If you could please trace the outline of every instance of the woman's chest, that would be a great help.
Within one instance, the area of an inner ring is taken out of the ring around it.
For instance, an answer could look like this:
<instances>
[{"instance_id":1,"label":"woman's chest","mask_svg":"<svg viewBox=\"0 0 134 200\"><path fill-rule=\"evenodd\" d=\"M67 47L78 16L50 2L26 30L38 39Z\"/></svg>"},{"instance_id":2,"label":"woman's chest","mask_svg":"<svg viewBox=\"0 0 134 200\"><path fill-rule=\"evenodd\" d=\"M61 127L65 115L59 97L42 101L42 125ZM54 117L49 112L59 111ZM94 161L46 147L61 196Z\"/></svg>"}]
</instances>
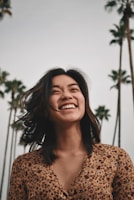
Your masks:
<instances>
[{"instance_id":1,"label":"woman's chest","mask_svg":"<svg viewBox=\"0 0 134 200\"><path fill-rule=\"evenodd\" d=\"M72 179L68 190L65 190L60 179L50 167L44 167L37 165L31 167L31 169L24 178L26 188L28 192L29 200L34 199L36 200L36 196L38 200L44 198L44 197L48 199L68 199L68 200L72 198L77 199L90 199L90 198L98 200L112 199L112 185L116 170L116 164L108 162L107 160L97 160L96 162L92 160L87 158L82 167L78 174ZM65 174L65 176L70 176L70 174Z\"/></svg>"}]
</instances>

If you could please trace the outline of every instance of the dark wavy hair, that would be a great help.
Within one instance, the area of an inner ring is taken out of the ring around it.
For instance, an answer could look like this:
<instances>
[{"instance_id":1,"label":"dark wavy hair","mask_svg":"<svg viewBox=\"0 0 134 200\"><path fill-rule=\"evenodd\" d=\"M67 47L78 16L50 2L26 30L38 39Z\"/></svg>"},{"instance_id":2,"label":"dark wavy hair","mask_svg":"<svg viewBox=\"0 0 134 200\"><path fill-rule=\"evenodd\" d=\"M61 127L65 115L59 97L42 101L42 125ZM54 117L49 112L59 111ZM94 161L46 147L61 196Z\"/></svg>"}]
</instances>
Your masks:
<instances>
[{"instance_id":1,"label":"dark wavy hair","mask_svg":"<svg viewBox=\"0 0 134 200\"><path fill-rule=\"evenodd\" d=\"M48 71L39 81L36 85L24 93L23 97L21 99L21 103L22 107L26 110L26 113L18 120L23 122L24 126L24 131L21 137L21 142L25 145L31 144L30 152L37 147L35 146L41 145L43 149L43 153L45 161L47 165L51 165L56 158L55 154L53 153L56 146L56 138L53 122L49 120L49 98L51 90L52 82L53 77L60 75L66 75L74 79L78 84L85 99L85 112L84 116L81 121L81 125L82 135L83 142L89 154L93 153L92 152L94 142L95 143L100 143L100 127L99 122L96 117L93 113L90 107L89 102L89 98L88 87L85 79L81 72L77 70L73 69L65 70L61 68L55 68Z\"/></svg>"}]
</instances>

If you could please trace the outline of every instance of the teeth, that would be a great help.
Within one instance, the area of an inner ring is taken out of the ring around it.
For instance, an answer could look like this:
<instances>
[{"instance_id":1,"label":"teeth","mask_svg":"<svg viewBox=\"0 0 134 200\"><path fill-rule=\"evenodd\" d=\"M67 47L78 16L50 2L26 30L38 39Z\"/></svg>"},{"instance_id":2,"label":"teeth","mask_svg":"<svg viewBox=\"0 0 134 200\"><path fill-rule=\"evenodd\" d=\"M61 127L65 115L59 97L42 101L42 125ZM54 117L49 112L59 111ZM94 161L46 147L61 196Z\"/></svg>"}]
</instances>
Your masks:
<instances>
[{"instance_id":1,"label":"teeth","mask_svg":"<svg viewBox=\"0 0 134 200\"><path fill-rule=\"evenodd\" d=\"M68 105L64 105L59 109L64 109L75 108L75 105L73 104L66 104Z\"/></svg>"}]
</instances>

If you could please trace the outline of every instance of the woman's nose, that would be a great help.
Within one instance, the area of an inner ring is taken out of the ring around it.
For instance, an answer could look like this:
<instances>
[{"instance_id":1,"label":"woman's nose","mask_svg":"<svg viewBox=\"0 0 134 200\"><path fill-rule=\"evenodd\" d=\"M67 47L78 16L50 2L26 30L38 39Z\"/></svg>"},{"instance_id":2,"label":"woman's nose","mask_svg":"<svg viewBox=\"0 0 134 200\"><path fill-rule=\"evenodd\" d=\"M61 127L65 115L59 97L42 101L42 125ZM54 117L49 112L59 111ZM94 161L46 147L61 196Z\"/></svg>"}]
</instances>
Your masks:
<instances>
[{"instance_id":1,"label":"woman's nose","mask_svg":"<svg viewBox=\"0 0 134 200\"><path fill-rule=\"evenodd\" d=\"M72 95L71 92L67 91L63 91L62 96L63 101L65 98L65 100L68 99L72 99Z\"/></svg>"}]
</instances>

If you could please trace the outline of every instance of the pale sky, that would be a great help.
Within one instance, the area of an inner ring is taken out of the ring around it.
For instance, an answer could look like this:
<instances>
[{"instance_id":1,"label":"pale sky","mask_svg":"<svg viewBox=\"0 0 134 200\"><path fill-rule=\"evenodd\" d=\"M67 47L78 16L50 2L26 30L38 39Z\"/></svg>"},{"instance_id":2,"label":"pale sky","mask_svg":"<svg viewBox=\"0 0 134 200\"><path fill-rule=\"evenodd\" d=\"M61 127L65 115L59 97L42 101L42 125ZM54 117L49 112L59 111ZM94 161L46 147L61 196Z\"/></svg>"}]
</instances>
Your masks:
<instances>
[{"instance_id":1,"label":"pale sky","mask_svg":"<svg viewBox=\"0 0 134 200\"><path fill-rule=\"evenodd\" d=\"M57 66L67 68L71 67L80 68L88 77L89 82L90 102L92 109L96 109L100 105L105 105L110 111L111 117L109 121L104 121L102 129L102 143L112 144L112 139L113 135L116 111L117 93L116 89L110 90L110 88L113 84L112 80L108 77L112 69L118 70L119 54L119 49L118 45L109 46L109 43L113 36L109 33L109 29L114 29L113 24L118 24L119 18L118 14L114 12L110 14L104 10L105 0L22 0L13 0L11 1L13 17L6 16L0 23L0 68L10 73L9 77L11 80L15 78L22 81L29 88L35 84L48 69ZM121 140L122 146L129 154L134 162L133 140L134 142L134 122L131 88L130 86L122 86L122 136ZM8 112L7 100L0 100L0 128L1 132L0 149L2 160L6 132L7 128ZM130 74L128 58L128 50L125 42L123 57L123 68ZM18 154L21 154L21 148L17 147ZM134 50L134 41L133 43L133 52ZM1 167L2 161L0 164L0 169Z\"/></svg>"}]
</instances>

